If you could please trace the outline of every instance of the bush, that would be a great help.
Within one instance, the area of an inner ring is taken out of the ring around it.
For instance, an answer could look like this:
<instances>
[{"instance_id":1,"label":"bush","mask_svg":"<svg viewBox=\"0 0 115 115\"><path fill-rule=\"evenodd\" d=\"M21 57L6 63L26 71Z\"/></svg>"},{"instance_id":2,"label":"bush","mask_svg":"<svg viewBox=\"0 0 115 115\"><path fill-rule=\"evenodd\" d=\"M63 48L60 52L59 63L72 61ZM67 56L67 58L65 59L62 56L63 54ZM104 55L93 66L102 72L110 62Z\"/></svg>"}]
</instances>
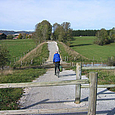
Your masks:
<instances>
[{"instance_id":1,"label":"bush","mask_svg":"<svg viewBox=\"0 0 115 115\"><path fill-rule=\"evenodd\" d=\"M0 48L0 68L1 66L3 70L3 68L10 60L10 56L9 52L6 47L7 46L1 45Z\"/></svg>"},{"instance_id":2,"label":"bush","mask_svg":"<svg viewBox=\"0 0 115 115\"><path fill-rule=\"evenodd\" d=\"M107 65L110 66L115 66L115 57L111 57L110 59L110 56L107 60Z\"/></svg>"}]
</instances>

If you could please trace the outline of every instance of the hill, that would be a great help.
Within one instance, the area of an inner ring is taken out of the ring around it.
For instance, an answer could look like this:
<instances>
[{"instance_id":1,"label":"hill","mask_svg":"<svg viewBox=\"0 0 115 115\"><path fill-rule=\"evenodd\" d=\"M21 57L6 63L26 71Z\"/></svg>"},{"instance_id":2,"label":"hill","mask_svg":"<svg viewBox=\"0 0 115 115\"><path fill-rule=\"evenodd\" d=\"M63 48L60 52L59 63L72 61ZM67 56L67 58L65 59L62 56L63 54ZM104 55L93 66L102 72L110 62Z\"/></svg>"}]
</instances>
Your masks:
<instances>
[{"instance_id":1,"label":"hill","mask_svg":"<svg viewBox=\"0 0 115 115\"><path fill-rule=\"evenodd\" d=\"M30 34L34 32L32 31L12 31L4 30L0 30L0 33L3 33L7 35L10 34L23 33Z\"/></svg>"}]
</instances>

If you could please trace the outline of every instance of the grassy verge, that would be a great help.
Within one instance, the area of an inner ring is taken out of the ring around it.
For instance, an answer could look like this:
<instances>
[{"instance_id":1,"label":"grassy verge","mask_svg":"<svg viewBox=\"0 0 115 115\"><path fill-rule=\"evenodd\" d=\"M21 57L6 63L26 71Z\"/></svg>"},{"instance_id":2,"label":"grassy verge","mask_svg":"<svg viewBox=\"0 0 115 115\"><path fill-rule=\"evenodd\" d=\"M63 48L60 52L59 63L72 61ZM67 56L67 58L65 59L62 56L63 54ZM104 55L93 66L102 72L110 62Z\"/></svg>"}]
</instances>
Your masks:
<instances>
[{"instance_id":1,"label":"grassy verge","mask_svg":"<svg viewBox=\"0 0 115 115\"><path fill-rule=\"evenodd\" d=\"M115 70L86 70L88 71L84 70L83 69L82 74L84 74L88 76L88 73L93 71L94 72L98 72L98 85L102 85L111 84L115 84ZM115 88L107 88L110 90L115 92Z\"/></svg>"},{"instance_id":2,"label":"grassy verge","mask_svg":"<svg viewBox=\"0 0 115 115\"><path fill-rule=\"evenodd\" d=\"M2 74L1 76L0 74L0 83L17 83L26 82L30 82L36 78L37 78L41 75L47 72L46 71L45 69L27 69L25 70L11 70L13 71L9 73L11 74L6 75ZM9 109L13 110L14 109L18 109L18 104L17 102L21 96L23 92L23 89L21 88L13 88L9 89L0 89L0 110L9 110Z\"/></svg>"},{"instance_id":3,"label":"grassy verge","mask_svg":"<svg viewBox=\"0 0 115 115\"><path fill-rule=\"evenodd\" d=\"M59 50L63 60L65 61L64 58L67 57L68 57L68 62L77 62L82 61L85 60L83 61L87 60L88 62L88 58L87 58L83 56L77 52L73 50L69 47L63 43L62 42L58 42L58 44Z\"/></svg>"},{"instance_id":4,"label":"grassy verge","mask_svg":"<svg viewBox=\"0 0 115 115\"><path fill-rule=\"evenodd\" d=\"M35 65L33 66L39 65L45 60L48 58L49 54L48 48L48 44L44 42L45 43L43 43L39 45L34 49L30 52L28 53L22 58L18 61L16 62L15 66L17 67L24 66L26 66L33 65L31 66ZM22 65L21 64L22 61Z\"/></svg>"}]
</instances>

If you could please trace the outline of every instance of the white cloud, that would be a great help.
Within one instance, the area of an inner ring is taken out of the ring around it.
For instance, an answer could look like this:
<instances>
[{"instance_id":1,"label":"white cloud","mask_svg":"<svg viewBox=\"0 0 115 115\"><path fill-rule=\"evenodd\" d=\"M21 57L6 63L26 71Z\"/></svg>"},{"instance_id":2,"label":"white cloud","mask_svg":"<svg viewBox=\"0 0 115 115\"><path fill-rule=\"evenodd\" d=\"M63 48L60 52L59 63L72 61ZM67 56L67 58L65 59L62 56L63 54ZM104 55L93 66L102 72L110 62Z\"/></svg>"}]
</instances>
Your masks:
<instances>
[{"instance_id":1,"label":"white cloud","mask_svg":"<svg viewBox=\"0 0 115 115\"><path fill-rule=\"evenodd\" d=\"M113 0L88 0L3 0L1 1L0 2L0 12L1 16L0 17L0 21L1 29L5 28L6 29L10 28L16 30L34 30L36 24L40 22L45 19L49 21L52 24L56 23L54 22L61 23L65 21L69 21L71 24L73 29L100 29L103 27L109 29L113 27L114 25L114 21L115 17L114 13L115 9L115 1Z\"/></svg>"}]
</instances>

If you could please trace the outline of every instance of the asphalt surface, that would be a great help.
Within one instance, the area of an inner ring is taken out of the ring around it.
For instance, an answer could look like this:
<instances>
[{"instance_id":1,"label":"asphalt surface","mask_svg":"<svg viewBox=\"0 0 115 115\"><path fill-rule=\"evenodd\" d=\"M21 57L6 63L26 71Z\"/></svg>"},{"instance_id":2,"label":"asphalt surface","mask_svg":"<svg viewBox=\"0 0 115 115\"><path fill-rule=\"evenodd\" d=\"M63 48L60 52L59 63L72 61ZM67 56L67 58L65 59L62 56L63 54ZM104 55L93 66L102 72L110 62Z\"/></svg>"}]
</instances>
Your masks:
<instances>
[{"instance_id":1,"label":"asphalt surface","mask_svg":"<svg viewBox=\"0 0 115 115\"><path fill-rule=\"evenodd\" d=\"M42 87L26 88L22 98L20 99L20 103L21 109L53 109L72 108L81 108L88 107L88 103L89 89L87 88L82 88L81 93L81 102L80 104L76 104L74 103L75 97L75 85L69 85L65 86L60 86L46 87ZM97 93L97 105L96 114L99 115L114 115L115 113L115 93L110 91L105 88L98 88ZM76 79L76 75L75 71L71 70L62 70L64 71L60 72L60 76L58 79L58 77L54 75L54 68L50 68L52 69L48 69L48 71L42 76L41 76L32 82L44 82L57 81L70 80L74 80ZM50 63L52 63L53 55L58 49L56 42L48 42L49 54L49 58L47 62ZM88 113L86 112L82 112L82 111L78 113L71 113L71 115L84 115ZM86 76L82 76L82 79L87 79ZM68 115L70 114L68 113L67 113Z\"/></svg>"}]
</instances>

